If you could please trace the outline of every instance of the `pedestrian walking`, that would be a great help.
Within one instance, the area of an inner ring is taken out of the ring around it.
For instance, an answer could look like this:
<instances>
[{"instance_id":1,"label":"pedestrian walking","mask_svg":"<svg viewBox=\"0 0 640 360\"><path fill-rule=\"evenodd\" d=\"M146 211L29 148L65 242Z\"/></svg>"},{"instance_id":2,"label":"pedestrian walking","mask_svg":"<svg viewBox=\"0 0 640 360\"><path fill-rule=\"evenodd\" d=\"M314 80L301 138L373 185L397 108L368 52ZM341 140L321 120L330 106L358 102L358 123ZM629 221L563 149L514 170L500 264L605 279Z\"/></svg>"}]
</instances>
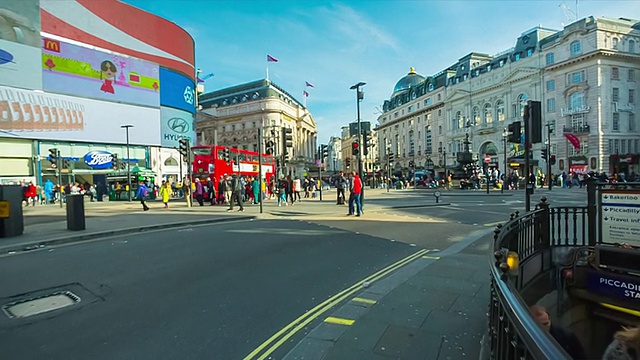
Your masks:
<instances>
[{"instance_id":1,"label":"pedestrian walking","mask_svg":"<svg viewBox=\"0 0 640 360\"><path fill-rule=\"evenodd\" d=\"M164 208L167 209L169 208L168 201L169 203L170 195L172 194L172 190L171 187L169 183L165 181L163 181L159 193L161 197L164 204Z\"/></svg>"},{"instance_id":2,"label":"pedestrian walking","mask_svg":"<svg viewBox=\"0 0 640 360\"><path fill-rule=\"evenodd\" d=\"M183 178L182 185L182 189L187 205L187 207L192 207L191 188L191 183L190 179L186 176Z\"/></svg>"},{"instance_id":3,"label":"pedestrian walking","mask_svg":"<svg viewBox=\"0 0 640 360\"><path fill-rule=\"evenodd\" d=\"M335 184L337 191L337 205L341 205L345 204L345 186L346 180L343 172L340 172L335 182Z\"/></svg>"},{"instance_id":4,"label":"pedestrian walking","mask_svg":"<svg viewBox=\"0 0 640 360\"><path fill-rule=\"evenodd\" d=\"M348 215L354 215L355 213L358 218L363 213L362 208L361 198L362 190L362 183L357 173L354 171L352 174L351 189L350 187L351 192L349 202L349 211ZM355 207L357 207L357 212L355 211Z\"/></svg>"},{"instance_id":5,"label":"pedestrian walking","mask_svg":"<svg viewBox=\"0 0 640 360\"><path fill-rule=\"evenodd\" d=\"M204 190L202 182L197 178L195 180L195 196L197 201L200 206L204 206L203 199L204 194Z\"/></svg>"},{"instance_id":6,"label":"pedestrian walking","mask_svg":"<svg viewBox=\"0 0 640 360\"><path fill-rule=\"evenodd\" d=\"M147 211L150 209L149 208L146 204L146 199L148 195L149 190L146 184L142 181L139 184L138 190L136 195L139 199L143 207L143 211Z\"/></svg>"},{"instance_id":7,"label":"pedestrian walking","mask_svg":"<svg viewBox=\"0 0 640 360\"><path fill-rule=\"evenodd\" d=\"M239 207L239 212L243 212L244 210L242 199L243 195L243 186L240 177L234 175L231 185L232 192L230 200L230 206L228 212L233 211L233 203L235 199Z\"/></svg>"},{"instance_id":8,"label":"pedestrian walking","mask_svg":"<svg viewBox=\"0 0 640 360\"><path fill-rule=\"evenodd\" d=\"M208 198L210 202L210 205L214 206L216 202L215 189L213 181L209 178L207 182L207 190Z\"/></svg>"}]
</instances>

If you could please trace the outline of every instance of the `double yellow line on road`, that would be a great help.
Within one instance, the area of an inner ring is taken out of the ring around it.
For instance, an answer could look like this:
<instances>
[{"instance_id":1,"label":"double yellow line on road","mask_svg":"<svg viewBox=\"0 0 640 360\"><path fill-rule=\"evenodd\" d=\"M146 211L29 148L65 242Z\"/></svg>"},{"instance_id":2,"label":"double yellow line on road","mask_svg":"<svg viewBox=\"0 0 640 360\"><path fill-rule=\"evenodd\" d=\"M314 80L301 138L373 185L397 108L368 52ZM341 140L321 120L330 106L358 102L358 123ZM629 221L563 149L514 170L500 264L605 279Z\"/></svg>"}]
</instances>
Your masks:
<instances>
[{"instance_id":1,"label":"double yellow line on road","mask_svg":"<svg viewBox=\"0 0 640 360\"><path fill-rule=\"evenodd\" d=\"M429 250L423 249L398 261L358 282L336 294L316 306L290 323L272 336L245 357L244 360L252 360L250 359L264 360L290 338L312 321L316 319L334 306L360 290L365 282L371 283L381 278L425 254ZM264 352L262 351L268 347Z\"/></svg>"}]
</instances>

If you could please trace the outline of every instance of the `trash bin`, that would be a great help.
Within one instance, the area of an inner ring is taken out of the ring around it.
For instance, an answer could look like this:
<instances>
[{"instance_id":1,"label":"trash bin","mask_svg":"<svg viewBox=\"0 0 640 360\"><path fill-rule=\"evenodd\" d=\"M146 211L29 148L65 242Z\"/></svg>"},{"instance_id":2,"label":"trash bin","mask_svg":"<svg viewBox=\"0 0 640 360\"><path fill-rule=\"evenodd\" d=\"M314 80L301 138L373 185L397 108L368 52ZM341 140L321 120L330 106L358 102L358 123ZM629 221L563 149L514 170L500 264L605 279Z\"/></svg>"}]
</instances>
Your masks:
<instances>
[{"instance_id":1,"label":"trash bin","mask_svg":"<svg viewBox=\"0 0 640 360\"><path fill-rule=\"evenodd\" d=\"M71 195L66 195L66 200L67 230L85 230L84 196L79 194L75 194Z\"/></svg>"},{"instance_id":2,"label":"trash bin","mask_svg":"<svg viewBox=\"0 0 640 360\"><path fill-rule=\"evenodd\" d=\"M21 186L17 185L0 185L0 238L12 237L22 235L24 230L24 224L22 204L23 194L23 190Z\"/></svg>"}]
</instances>

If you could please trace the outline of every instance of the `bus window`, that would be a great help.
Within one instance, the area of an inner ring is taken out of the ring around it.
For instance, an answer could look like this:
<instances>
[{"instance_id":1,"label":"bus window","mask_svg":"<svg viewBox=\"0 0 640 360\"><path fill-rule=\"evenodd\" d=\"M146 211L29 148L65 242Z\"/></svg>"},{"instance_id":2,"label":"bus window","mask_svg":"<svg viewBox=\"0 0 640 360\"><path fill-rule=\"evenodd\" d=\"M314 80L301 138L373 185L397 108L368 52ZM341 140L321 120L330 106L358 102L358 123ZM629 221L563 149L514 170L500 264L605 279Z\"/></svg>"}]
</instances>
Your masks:
<instances>
[{"instance_id":1,"label":"bus window","mask_svg":"<svg viewBox=\"0 0 640 360\"><path fill-rule=\"evenodd\" d=\"M246 161L247 159L247 155L243 153L237 153L238 159L240 161Z\"/></svg>"},{"instance_id":2,"label":"bus window","mask_svg":"<svg viewBox=\"0 0 640 360\"><path fill-rule=\"evenodd\" d=\"M224 158L224 150L222 149L218 149L217 154L217 155L216 159L221 160L225 159Z\"/></svg>"},{"instance_id":3,"label":"bus window","mask_svg":"<svg viewBox=\"0 0 640 360\"><path fill-rule=\"evenodd\" d=\"M193 155L210 155L211 153L211 148L191 148Z\"/></svg>"}]
</instances>

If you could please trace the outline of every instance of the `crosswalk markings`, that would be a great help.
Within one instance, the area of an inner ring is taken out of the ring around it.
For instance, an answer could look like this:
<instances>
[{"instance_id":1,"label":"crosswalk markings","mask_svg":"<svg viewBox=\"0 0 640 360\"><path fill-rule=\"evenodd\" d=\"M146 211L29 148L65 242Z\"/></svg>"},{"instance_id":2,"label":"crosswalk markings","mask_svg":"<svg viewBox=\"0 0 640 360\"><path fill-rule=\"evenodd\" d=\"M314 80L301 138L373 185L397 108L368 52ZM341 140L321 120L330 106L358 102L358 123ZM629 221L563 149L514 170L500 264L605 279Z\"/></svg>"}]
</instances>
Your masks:
<instances>
[{"instance_id":1,"label":"crosswalk markings","mask_svg":"<svg viewBox=\"0 0 640 360\"><path fill-rule=\"evenodd\" d=\"M423 260L424 259L439 260L441 258L438 256L422 256Z\"/></svg>"}]
</instances>

